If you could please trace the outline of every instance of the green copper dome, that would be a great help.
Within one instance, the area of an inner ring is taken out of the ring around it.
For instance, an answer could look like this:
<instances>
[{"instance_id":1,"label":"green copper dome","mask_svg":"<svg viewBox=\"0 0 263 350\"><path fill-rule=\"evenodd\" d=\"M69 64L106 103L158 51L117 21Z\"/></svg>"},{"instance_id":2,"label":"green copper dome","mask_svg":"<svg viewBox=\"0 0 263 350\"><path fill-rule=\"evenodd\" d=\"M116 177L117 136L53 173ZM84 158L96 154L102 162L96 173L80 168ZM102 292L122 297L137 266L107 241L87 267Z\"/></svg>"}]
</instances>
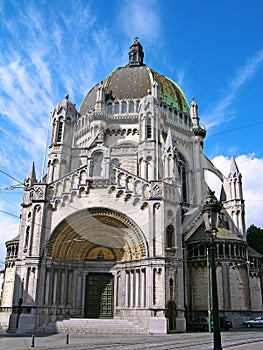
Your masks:
<instances>
[{"instance_id":1,"label":"green copper dome","mask_svg":"<svg viewBox=\"0 0 263 350\"><path fill-rule=\"evenodd\" d=\"M178 85L168 78L156 72L144 64L143 61L144 54L143 53L141 45L136 38L130 49L129 56L129 64L124 67L120 67L114 70L108 77L91 89L84 99L80 109L80 115L82 116L86 114L94 108L96 101L96 92L99 85L104 88L104 102L111 100L115 101L129 99L140 99L147 95L149 90L152 90L153 83L157 83L158 89L158 97L163 103L187 114L189 114L189 108L187 100L184 94Z\"/></svg>"}]
</instances>

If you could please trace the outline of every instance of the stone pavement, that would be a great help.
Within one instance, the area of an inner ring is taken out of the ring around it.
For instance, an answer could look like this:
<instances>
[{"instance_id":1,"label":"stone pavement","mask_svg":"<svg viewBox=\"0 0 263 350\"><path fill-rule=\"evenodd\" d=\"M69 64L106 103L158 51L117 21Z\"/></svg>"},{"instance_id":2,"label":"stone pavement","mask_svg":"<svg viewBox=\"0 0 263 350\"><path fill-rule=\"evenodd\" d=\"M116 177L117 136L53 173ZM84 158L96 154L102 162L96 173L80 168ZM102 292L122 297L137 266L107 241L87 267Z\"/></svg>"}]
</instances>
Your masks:
<instances>
[{"instance_id":1,"label":"stone pavement","mask_svg":"<svg viewBox=\"0 0 263 350\"><path fill-rule=\"evenodd\" d=\"M262 350L263 348L263 342L261 341L259 342L257 342L246 344L230 347L226 348L229 350Z\"/></svg>"},{"instance_id":2,"label":"stone pavement","mask_svg":"<svg viewBox=\"0 0 263 350\"><path fill-rule=\"evenodd\" d=\"M213 334L205 333L191 333L159 335L112 335L100 334L102 335L82 334L69 334L68 337L64 334L60 334L43 336L20 336L6 333L3 331L0 332L0 350L7 350L43 349L78 350L95 349L106 350L144 350L148 349L155 350L179 350L183 349L192 350L209 350L213 349ZM250 331L245 330L235 330L221 333L223 349L234 350L263 350L263 330L257 330Z\"/></svg>"}]
</instances>

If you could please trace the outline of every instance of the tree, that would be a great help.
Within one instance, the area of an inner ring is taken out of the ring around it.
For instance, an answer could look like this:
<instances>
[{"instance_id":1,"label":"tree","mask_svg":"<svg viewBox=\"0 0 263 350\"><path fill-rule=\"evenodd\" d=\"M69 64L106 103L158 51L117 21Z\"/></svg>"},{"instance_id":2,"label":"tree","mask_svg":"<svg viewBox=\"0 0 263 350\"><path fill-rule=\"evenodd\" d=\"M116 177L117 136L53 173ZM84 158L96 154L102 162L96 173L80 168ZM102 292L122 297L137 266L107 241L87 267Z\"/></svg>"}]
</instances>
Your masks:
<instances>
[{"instance_id":1,"label":"tree","mask_svg":"<svg viewBox=\"0 0 263 350\"><path fill-rule=\"evenodd\" d=\"M263 229L260 228L255 226L256 225L251 225L247 230L247 237L248 245L259 253L262 254L263 254Z\"/></svg>"}]
</instances>

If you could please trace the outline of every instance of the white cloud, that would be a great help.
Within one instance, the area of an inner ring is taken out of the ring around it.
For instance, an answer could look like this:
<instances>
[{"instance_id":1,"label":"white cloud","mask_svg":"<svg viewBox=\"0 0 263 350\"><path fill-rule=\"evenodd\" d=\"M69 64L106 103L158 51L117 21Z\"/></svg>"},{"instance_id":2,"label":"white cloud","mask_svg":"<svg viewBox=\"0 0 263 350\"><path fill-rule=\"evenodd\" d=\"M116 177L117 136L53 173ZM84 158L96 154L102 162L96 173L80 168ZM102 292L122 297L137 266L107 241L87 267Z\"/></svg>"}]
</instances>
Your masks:
<instances>
[{"instance_id":1,"label":"white cloud","mask_svg":"<svg viewBox=\"0 0 263 350\"><path fill-rule=\"evenodd\" d=\"M250 79L251 79L260 68L263 61L263 48L259 52L247 61L247 63L238 69L236 74L234 78L230 82L226 88L226 93L222 97L215 105L212 110L203 112L202 118L204 122L208 128L216 125L220 124L226 120L229 121L235 117L235 111L229 110L230 105L236 97L238 93L240 88Z\"/></svg>"},{"instance_id":2,"label":"white cloud","mask_svg":"<svg viewBox=\"0 0 263 350\"><path fill-rule=\"evenodd\" d=\"M161 26L160 24L159 11L157 7L157 1L155 0L141 1L137 0L131 1L126 0L122 2L121 12L119 16L122 28L128 37L132 38L137 35L145 40L148 38L152 39L158 37L160 33Z\"/></svg>"},{"instance_id":3,"label":"white cloud","mask_svg":"<svg viewBox=\"0 0 263 350\"><path fill-rule=\"evenodd\" d=\"M185 75L185 70L178 70L176 76L176 83L177 83L179 87L183 86Z\"/></svg>"},{"instance_id":4,"label":"white cloud","mask_svg":"<svg viewBox=\"0 0 263 350\"><path fill-rule=\"evenodd\" d=\"M237 74L235 78L231 81L230 86L233 95L243 84L245 84L247 80L251 78L257 71L260 67L261 64L263 60L263 49L262 49L253 57L249 59L247 63L242 67L239 69Z\"/></svg>"},{"instance_id":5,"label":"white cloud","mask_svg":"<svg viewBox=\"0 0 263 350\"><path fill-rule=\"evenodd\" d=\"M245 202L246 222L247 228L252 224L263 228L263 214L262 216L263 208L263 159L255 157L255 154L249 155L240 155L235 158L238 168L242 175L243 187L243 194ZM222 155L220 155L212 159L213 164L227 177L230 171L231 159ZM218 197L221 189L219 182L213 177L210 174L208 182L212 190L215 190Z\"/></svg>"}]
</instances>

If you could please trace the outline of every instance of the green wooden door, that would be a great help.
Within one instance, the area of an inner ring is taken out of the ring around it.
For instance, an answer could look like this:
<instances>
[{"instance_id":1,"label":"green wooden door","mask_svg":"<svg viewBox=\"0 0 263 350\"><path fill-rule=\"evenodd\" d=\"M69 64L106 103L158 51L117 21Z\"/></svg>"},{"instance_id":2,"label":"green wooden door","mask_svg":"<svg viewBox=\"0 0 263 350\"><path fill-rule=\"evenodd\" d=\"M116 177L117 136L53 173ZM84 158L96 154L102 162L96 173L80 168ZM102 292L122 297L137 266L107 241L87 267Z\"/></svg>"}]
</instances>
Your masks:
<instances>
[{"instance_id":1,"label":"green wooden door","mask_svg":"<svg viewBox=\"0 0 263 350\"><path fill-rule=\"evenodd\" d=\"M90 273L86 278L86 286L85 309L85 317L90 318L113 318L113 275L106 273Z\"/></svg>"}]
</instances>

